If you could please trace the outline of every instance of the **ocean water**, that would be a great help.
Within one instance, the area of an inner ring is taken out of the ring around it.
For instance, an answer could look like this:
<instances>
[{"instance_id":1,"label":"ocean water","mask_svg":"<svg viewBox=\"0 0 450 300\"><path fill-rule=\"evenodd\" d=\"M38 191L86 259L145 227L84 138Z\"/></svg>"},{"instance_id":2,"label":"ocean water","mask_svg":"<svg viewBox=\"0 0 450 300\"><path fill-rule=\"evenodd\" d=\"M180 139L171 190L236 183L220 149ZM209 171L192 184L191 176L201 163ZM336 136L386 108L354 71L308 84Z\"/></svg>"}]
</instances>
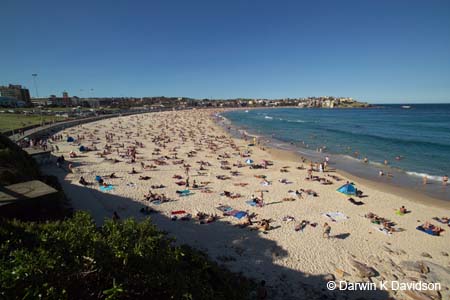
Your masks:
<instances>
[{"instance_id":1,"label":"ocean water","mask_svg":"<svg viewBox=\"0 0 450 300\"><path fill-rule=\"evenodd\" d=\"M360 109L312 109L290 108L263 109L231 111L221 114L235 126L246 131L251 134L262 136L277 146L296 151L310 158L319 159L327 155L332 157L337 167L354 174L356 170L365 174L378 175L378 171L390 172L410 180L416 184L426 175L431 183L441 181L443 175L450 175L450 104L411 104L411 109L405 109L398 105L384 105L376 108ZM362 162L365 157L369 160L369 165ZM383 163L387 159L388 167ZM322 152L317 151L322 147Z\"/></svg>"}]
</instances>

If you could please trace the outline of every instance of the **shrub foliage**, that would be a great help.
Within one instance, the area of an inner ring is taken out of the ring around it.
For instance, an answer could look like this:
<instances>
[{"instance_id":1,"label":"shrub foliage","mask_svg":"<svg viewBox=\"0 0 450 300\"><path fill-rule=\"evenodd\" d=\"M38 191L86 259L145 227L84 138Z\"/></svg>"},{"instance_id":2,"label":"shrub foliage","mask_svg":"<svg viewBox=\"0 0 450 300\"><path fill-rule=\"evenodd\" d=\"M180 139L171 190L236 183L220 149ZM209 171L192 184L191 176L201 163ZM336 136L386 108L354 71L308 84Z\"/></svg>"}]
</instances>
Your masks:
<instances>
[{"instance_id":1,"label":"shrub foliage","mask_svg":"<svg viewBox=\"0 0 450 300\"><path fill-rule=\"evenodd\" d=\"M186 246L175 246L173 241L155 227L149 219L139 223L131 218L118 223L108 219L102 227L97 227L88 213L79 212L67 220L42 223L22 222L14 220L0 220L0 298L13 299L191 299L247 299L253 283L244 278L228 271L209 261L205 255Z\"/></svg>"}]
</instances>

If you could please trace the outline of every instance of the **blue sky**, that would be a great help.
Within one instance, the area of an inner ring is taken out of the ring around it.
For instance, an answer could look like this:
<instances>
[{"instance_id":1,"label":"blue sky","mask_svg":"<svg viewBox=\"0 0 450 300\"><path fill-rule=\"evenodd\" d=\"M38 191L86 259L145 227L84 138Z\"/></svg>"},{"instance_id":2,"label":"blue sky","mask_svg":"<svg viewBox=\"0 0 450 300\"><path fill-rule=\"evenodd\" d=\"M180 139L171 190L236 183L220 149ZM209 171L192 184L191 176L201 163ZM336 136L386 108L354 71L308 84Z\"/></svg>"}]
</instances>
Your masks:
<instances>
[{"instance_id":1,"label":"blue sky","mask_svg":"<svg viewBox=\"0 0 450 300\"><path fill-rule=\"evenodd\" d=\"M71 95L92 96L185 96L199 98L229 98L246 97L271 98L331 95L353 97L361 100L379 103L410 102L450 102L450 1L378 0L337 1L209 0L167 0L155 1L113 0L41 1L3 0L1 4L0 25L0 84L17 83L27 86L35 97L35 93L31 73L38 73L38 87L40 96L60 94L66 89Z\"/></svg>"}]
</instances>

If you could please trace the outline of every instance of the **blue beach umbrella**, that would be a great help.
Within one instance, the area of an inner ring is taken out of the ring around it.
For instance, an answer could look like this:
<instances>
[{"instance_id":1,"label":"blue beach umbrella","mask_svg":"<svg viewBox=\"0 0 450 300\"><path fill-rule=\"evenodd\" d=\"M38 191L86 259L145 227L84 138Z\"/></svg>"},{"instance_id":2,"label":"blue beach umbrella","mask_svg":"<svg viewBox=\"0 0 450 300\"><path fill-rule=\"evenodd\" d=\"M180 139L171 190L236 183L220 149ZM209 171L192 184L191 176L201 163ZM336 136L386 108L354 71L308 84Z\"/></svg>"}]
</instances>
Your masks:
<instances>
[{"instance_id":1,"label":"blue beach umbrella","mask_svg":"<svg viewBox=\"0 0 450 300\"><path fill-rule=\"evenodd\" d=\"M356 189L354 185L349 183L346 184L337 189L337 191L346 195L356 195Z\"/></svg>"}]
</instances>

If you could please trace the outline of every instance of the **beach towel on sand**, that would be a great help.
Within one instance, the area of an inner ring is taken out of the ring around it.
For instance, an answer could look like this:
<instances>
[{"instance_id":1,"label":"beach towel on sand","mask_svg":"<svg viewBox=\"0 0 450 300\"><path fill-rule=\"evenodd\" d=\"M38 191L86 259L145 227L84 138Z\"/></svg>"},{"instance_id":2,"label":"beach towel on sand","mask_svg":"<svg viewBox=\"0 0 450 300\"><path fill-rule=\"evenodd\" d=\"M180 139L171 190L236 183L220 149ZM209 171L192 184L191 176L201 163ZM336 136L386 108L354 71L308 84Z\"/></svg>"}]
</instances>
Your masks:
<instances>
[{"instance_id":1,"label":"beach towel on sand","mask_svg":"<svg viewBox=\"0 0 450 300\"><path fill-rule=\"evenodd\" d=\"M224 205L219 205L221 206L215 207L219 210L223 212L228 212L233 210L232 207Z\"/></svg>"},{"instance_id":2,"label":"beach towel on sand","mask_svg":"<svg viewBox=\"0 0 450 300\"><path fill-rule=\"evenodd\" d=\"M234 216L236 218L240 219L245 216L247 215L247 213L243 211L241 211L237 212Z\"/></svg>"},{"instance_id":3,"label":"beach towel on sand","mask_svg":"<svg viewBox=\"0 0 450 300\"><path fill-rule=\"evenodd\" d=\"M322 213L322 216L329 218L331 221L336 222L344 221L345 220L349 218L344 214L340 212L328 212L326 213Z\"/></svg>"},{"instance_id":4,"label":"beach towel on sand","mask_svg":"<svg viewBox=\"0 0 450 300\"><path fill-rule=\"evenodd\" d=\"M107 185L109 186L104 187L106 186L100 186L100 190L103 191L110 191L114 189L115 188L111 185Z\"/></svg>"},{"instance_id":5,"label":"beach towel on sand","mask_svg":"<svg viewBox=\"0 0 450 300\"><path fill-rule=\"evenodd\" d=\"M176 191L177 194L182 197L184 196L188 196L193 194L195 194L191 192L191 191L187 189L185 190L180 190Z\"/></svg>"},{"instance_id":6,"label":"beach towel on sand","mask_svg":"<svg viewBox=\"0 0 450 300\"><path fill-rule=\"evenodd\" d=\"M393 234L386 229L381 227L373 226L373 228L380 232L386 234L386 235L390 235Z\"/></svg>"},{"instance_id":7,"label":"beach towel on sand","mask_svg":"<svg viewBox=\"0 0 450 300\"><path fill-rule=\"evenodd\" d=\"M240 211L236 210L232 210L224 212L224 215L231 216L237 215L236 214Z\"/></svg>"},{"instance_id":8,"label":"beach towel on sand","mask_svg":"<svg viewBox=\"0 0 450 300\"><path fill-rule=\"evenodd\" d=\"M186 211L182 210L177 210L179 211L172 211L171 213L172 215L181 214L186 214Z\"/></svg>"},{"instance_id":9,"label":"beach towel on sand","mask_svg":"<svg viewBox=\"0 0 450 300\"><path fill-rule=\"evenodd\" d=\"M251 206L256 206L256 202L252 201L254 200L252 200L246 201L247 204Z\"/></svg>"},{"instance_id":10,"label":"beach towel on sand","mask_svg":"<svg viewBox=\"0 0 450 300\"><path fill-rule=\"evenodd\" d=\"M439 233L435 232L434 233L431 229L427 229L423 228L423 226L421 225L419 226L417 226L416 229L423 232L428 234L431 235L435 236L439 236Z\"/></svg>"}]
</instances>

